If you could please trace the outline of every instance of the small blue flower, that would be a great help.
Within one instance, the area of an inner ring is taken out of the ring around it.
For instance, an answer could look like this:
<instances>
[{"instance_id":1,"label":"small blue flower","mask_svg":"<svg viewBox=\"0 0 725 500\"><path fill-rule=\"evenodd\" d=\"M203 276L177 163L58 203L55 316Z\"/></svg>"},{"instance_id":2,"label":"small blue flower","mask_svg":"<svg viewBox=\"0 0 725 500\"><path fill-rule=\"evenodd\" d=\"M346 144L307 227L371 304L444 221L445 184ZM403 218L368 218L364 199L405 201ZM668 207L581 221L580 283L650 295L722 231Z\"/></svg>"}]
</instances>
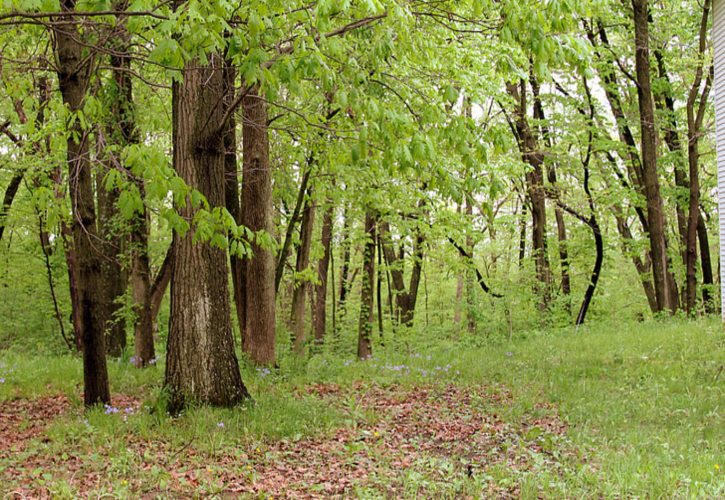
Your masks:
<instances>
[{"instance_id":1,"label":"small blue flower","mask_svg":"<svg viewBox=\"0 0 725 500\"><path fill-rule=\"evenodd\" d=\"M119 413L119 409L116 407L106 404L105 407L104 413L107 415Z\"/></svg>"},{"instance_id":2,"label":"small blue flower","mask_svg":"<svg viewBox=\"0 0 725 500\"><path fill-rule=\"evenodd\" d=\"M218 428L224 428L225 426L224 422L218 422L217 425Z\"/></svg>"},{"instance_id":3,"label":"small blue flower","mask_svg":"<svg viewBox=\"0 0 725 500\"><path fill-rule=\"evenodd\" d=\"M4 384L5 382L5 378L0 378L0 384Z\"/></svg>"}]
</instances>

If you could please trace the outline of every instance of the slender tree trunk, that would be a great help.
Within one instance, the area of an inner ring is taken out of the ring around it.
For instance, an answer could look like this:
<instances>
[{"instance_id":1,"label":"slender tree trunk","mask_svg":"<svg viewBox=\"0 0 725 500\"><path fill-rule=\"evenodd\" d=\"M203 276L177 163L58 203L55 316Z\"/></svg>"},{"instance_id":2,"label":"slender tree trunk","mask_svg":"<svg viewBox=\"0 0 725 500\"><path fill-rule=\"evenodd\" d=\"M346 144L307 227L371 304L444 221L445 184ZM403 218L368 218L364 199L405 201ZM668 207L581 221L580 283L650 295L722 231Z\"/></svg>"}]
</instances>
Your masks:
<instances>
[{"instance_id":1,"label":"slender tree trunk","mask_svg":"<svg viewBox=\"0 0 725 500\"><path fill-rule=\"evenodd\" d=\"M124 321L116 316L122 305L120 302L125 292L127 282L126 273L121 264L124 251L124 237L118 229L121 222L117 208L120 192L116 187L108 191L105 186L105 176L98 172L96 179L96 188L98 215L98 230L101 240L95 245L100 253L100 261L103 287L99 298L100 310L106 338L106 348L107 354L113 357L120 357L126 347L126 334ZM112 155L104 163L108 170L117 168L119 158ZM97 139L99 143L100 154L105 147L103 134L99 131ZM113 119L117 124L118 116L114 116Z\"/></svg>"},{"instance_id":2,"label":"slender tree trunk","mask_svg":"<svg viewBox=\"0 0 725 500\"><path fill-rule=\"evenodd\" d=\"M524 199L522 201L520 222L519 223L520 227L519 236L519 248L518 261L519 269L523 269L523 262L525 258L526 254L526 247L527 213L527 201L524 195Z\"/></svg>"},{"instance_id":3,"label":"slender tree trunk","mask_svg":"<svg viewBox=\"0 0 725 500\"><path fill-rule=\"evenodd\" d=\"M150 298L151 320L154 325L153 330L157 331L156 323L162 302L171 279L173 268L173 241L167 251L163 262L152 284L150 292Z\"/></svg>"},{"instance_id":4,"label":"slender tree trunk","mask_svg":"<svg viewBox=\"0 0 725 500\"><path fill-rule=\"evenodd\" d=\"M240 202L237 153L237 125L234 113L232 113L225 128L223 137L225 156L225 207L237 225L242 225L242 218ZM233 296L237 320L241 333L245 329L246 299L246 291L244 281L244 262L237 254L230 254L231 277ZM224 89L226 106L233 99L234 93L236 74L231 62L225 60L224 69Z\"/></svg>"},{"instance_id":5,"label":"slender tree trunk","mask_svg":"<svg viewBox=\"0 0 725 500\"><path fill-rule=\"evenodd\" d=\"M305 199L305 194L308 193L308 186L311 173L311 165L313 161L313 156L309 156L307 167L303 173L294 209L292 214L289 219L283 243L277 259L275 274L275 294L278 290L284 273L284 268L290 251L292 247L292 238L296 227L299 221L303 211Z\"/></svg>"},{"instance_id":6,"label":"slender tree trunk","mask_svg":"<svg viewBox=\"0 0 725 500\"><path fill-rule=\"evenodd\" d=\"M381 275L382 265L382 247L379 231L376 237L377 259L377 266L376 270L377 276L376 296L377 314L378 328L381 344L382 346L384 342L384 329L382 295L382 279Z\"/></svg>"},{"instance_id":7,"label":"slender tree trunk","mask_svg":"<svg viewBox=\"0 0 725 500\"><path fill-rule=\"evenodd\" d=\"M342 249L342 259L340 275L340 288L339 303L341 312L344 316L346 301L350 286L351 281L349 276L351 252L350 234L351 228L351 223L347 207L345 207L343 215L343 220L342 241L341 245Z\"/></svg>"},{"instance_id":8,"label":"slender tree trunk","mask_svg":"<svg viewBox=\"0 0 725 500\"><path fill-rule=\"evenodd\" d=\"M269 145L267 105L258 88L253 88L242 100L243 122L243 173L242 196L242 215L245 226L254 232L265 231L271 235L273 231L272 171L269 161ZM252 245L253 256L245 262L246 310L242 341L243 349L254 363L262 365L271 365L275 363L275 339L276 319L275 288L275 259L272 250L261 246L255 241Z\"/></svg>"},{"instance_id":9,"label":"slender tree trunk","mask_svg":"<svg viewBox=\"0 0 725 500\"><path fill-rule=\"evenodd\" d=\"M697 292L697 256L698 225L700 218L699 153L699 144L705 112L711 86L712 78L709 74L707 78L701 95L700 90L704 74L703 67L704 62L701 60L697 69L694 80L688 96L687 106L688 144L688 161L690 182L687 230L686 239L686 267L685 308L689 315L695 311ZM699 51L699 56L704 59L706 50L708 27L708 23L711 0L705 0L700 28Z\"/></svg>"},{"instance_id":10,"label":"slender tree trunk","mask_svg":"<svg viewBox=\"0 0 725 500\"><path fill-rule=\"evenodd\" d=\"M299 283L295 276L295 285L292 302L291 313L291 322L293 341L293 348L296 354L302 354L304 349L304 345L307 339L305 324L305 304L307 295L311 285L307 279L302 279ZM316 203L313 199L308 198L305 204L300 229L300 243L298 249L296 264L296 274L299 275L309 268L309 261L315 217ZM310 191L307 196L311 196Z\"/></svg>"},{"instance_id":11,"label":"slender tree trunk","mask_svg":"<svg viewBox=\"0 0 725 500\"><path fill-rule=\"evenodd\" d=\"M364 225L366 236L363 255L363 272L361 294L361 305L359 321L358 344L357 354L359 359L366 359L372 355L372 333L374 318L374 293L375 271L375 242L376 236L375 217L370 211L366 212Z\"/></svg>"},{"instance_id":12,"label":"slender tree trunk","mask_svg":"<svg viewBox=\"0 0 725 500\"><path fill-rule=\"evenodd\" d=\"M67 141L67 161L69 169L69 184L73 216L73 247L78 265L78 292L80 311L80 327L83 349L84 379L84 404L88 406L111 402L105 353L104 326L99 301L103 289L101 263L95 248L98 240L91 168L89 160L88 131L83 128L80 120L74 120ZM81 35L75 23L69 22L55 32L55 46L59 84L63 102L72 114L82 110L91 68L91 60L85 58ZM65 13L75 10L75 0L62 0L61 7Z\"/></svg>"},{"instance_id":13,"label":"slender tree trunk","mask_svg":"<svg viewBox=\"0 0 725 500\"><path fill-rule=\"evenodd\" d=\"M617 228L621 238L623 251L625 257L631 257L633 263L638 274L644 290L650 309L653 313L657 313L657 301L653 284L649 276L651 269L651 262L648 257L643 261L641 257L633 252L631 245L633 237L630 227L621 211L618 207L612 207L617 223Z\"/></svg>"},{"instance_id":14,"label":"slender tree trunk","mask_svg":"<svg viewBox=\"0 0 725 500\"><path fill-rule=\"evenodd\" d=\"M326 328L326 306L328 282L328 271L330 267L331 249L333 229L334 206L330 200L328 200L328 205L324 213L323 220L321 237L323 250L323 255L318 264L318 283L315 287L315 306L313 318L315 340L317 344L322 344L324 340Z\"/></svg>"},{"instance_id":15,"label":"slender tree trunk","mask_svg":"<svg viewBox=\"0 0 725 500\"><path fill-rule=\"evenodd\" d=\"M474 273L470 268L466 272L466 308L467 326L468 332L472 334L476 333L477 327L475 309L475 284ZM466 232L466 249L470 258L471 264L473 264L474 250L473 240L469 231ZM473 205L470 194L466 194L465 213L470 222L473 213Z\"/></svg>"},{"instance_id":16,"label":"slender tree trunk","mask_svg":"<svg viewBox=\"0 0 725 500\"><path fill-rule=\"evenodd\" d=\"M700 211L697 229L701 258L701 264L703 279L702 296L705 307L705 311L709 314L715 313L715 305L711 293L712 287L714 283L709 242L706 223L701 211Z\"/></svg>"},{"instance_id":17,"label":"slender tree trunk","mask_svg":"<svg viewBox=\"0 0 725 500\"><path fill-rule=\"evenodd\" d=\"M184 235L174 234L174 259L171 286L171 309L165 382L170 394L169 409L174 413L192 401L221 406L233 406L249 396L242 381L234 348L234 340L230 318L227 257L226 250L213 246L206 242L195 242L193 228ZM173 83L172 94L174 168L187 185L199 191L212 208L225 205L225 153L222 134L217 133L222 128L224 87L223 60L219 55L211 53L207 65L202 65L196 60L188 61L183 69L183 81ZM192 220L197 210L189 199L178 209L184 220Z\"/></svg>"},{"instance_id":18,"label":"slender tree trunk","mask_svg":"<svg viewBox=\"0 0 725 500\"><path fill-rule=\"evenodd\" d=\"M550 292L551 276L547 245L546 198L543 169L544 163L544 158L539 146L537 138L530 126L526 117L526 88L523 82L519 85L513 84L507 84L508 93L515 100L515 126L517 138L523 161L531 167L526 176L527 196L530 202L532 221L532 251L535 259L536 273L538 283L537 292L540 298L539 307L542 311L548 309L550 298Z\"/></svg>"},{"instance_id":19,"label":"slender tree trunk","mask_svg":"<svg viewBox=\"0 0 725 500\"><path fill-rule=\"evenodd\" d=\"M654 283L658 311L668 310L672 312L677 308L677 296L673 294L673 285L668 264L665 217L657 167L656 131L654 107L651 88L649 45L648 0L632 0L635 29L635 59L638 97L640 115L643 182L647 203L647 217L649 224L649 234L652 257Z\"/></svg>"},{"instance_id":20,"label":"slender tree trunk","mask_svg":"<svg viewBox=\"0 0 725 500\"><path fill-rule=\"evenodd\" d=\"M132 291L135 316L134 329L134 359L136 367L146 367L155 357L153 333L153 321L151 305L151 277L148 250L149 230L149 215L144 203L142 210L134 215L130 223L130 247L131 259L130 280ZM111 58L115 91L114 100L111 104L112 122L109 126L109 140L121 147L138 142L131 75L131 61L129 53L130 35L124 26L123 21L119 20L118 50ZM109 338L114 346L107 351L117 356L125 346L125 330L119 331L113 330ZM142 177L138 176L133 180L142 199L145 200L145 185ZM126 284L117 282L116 294L123 292L120 285ZM116 6L119 10L127 8L125 1ZM117 154L113 160L121 164Z\"/></svg>"}]
</instances>

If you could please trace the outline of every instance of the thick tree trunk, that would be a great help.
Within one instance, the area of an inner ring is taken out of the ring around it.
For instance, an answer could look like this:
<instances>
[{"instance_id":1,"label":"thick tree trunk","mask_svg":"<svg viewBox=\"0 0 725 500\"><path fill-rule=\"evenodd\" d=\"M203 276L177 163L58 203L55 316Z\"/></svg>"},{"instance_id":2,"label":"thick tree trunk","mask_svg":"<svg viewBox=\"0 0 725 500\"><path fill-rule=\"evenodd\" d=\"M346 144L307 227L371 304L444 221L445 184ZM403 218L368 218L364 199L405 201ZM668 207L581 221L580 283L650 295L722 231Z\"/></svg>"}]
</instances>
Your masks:
<instances>
[{"instance_id":1,"label":"thick tree trunk","mask_svg":"<svg viewBox=\"0 0 725 500\"><path fill-rule=\"evenodd\" d=\"M361 294L361 305L359 321L358 344L357 354L359 359L365 359L372 356L372 333L374 318L374 293L375 271L375 245L376 235L375 218L372 213L366 212L364 225L366 238L363 255L363 270Z\"/></svg>"},{"instance_id":2,"label":"thick tree trunk","mask_svg":"<svg viewBox=\"0 0 725 500\"><path fill-rule=\"evenodd\" d=\"M98 239L91 167L89 160L88 131L83 129L80 120L74 120L67 141L67 159L69 170L69 185L73 216L73 248L78 265L78 294L80 310L79 319L83 349L84 379L84 404L88 406L111 402L105 353L104 326L99 301L103 289L101 263L95 247ZM82 110L90 73L90 61L84 57L81 36L75 23L69 22L55 32L55 44L59 85L64 103L72 114ZM67 12L75 10L75 0L63 0L61 6L63 11Z\"/></svg>"},{"instance_id":3,"label":"thick tree trunk","mask_svg":"<svg viewBox=\"0 0 725 500\"><path fill-rule=\"evenodd\" d=\"M262 231L273 234L272 210L272 175L269 160L269 145L267 108L266 103L258 88L254 88L242 99L243 121L243 172L242 195L242 214L244 226L255 232ZM254 363L262 365L271 365L275 363L275 335L276 319L275 288L275 259L271 249L263 248L255 241L252 245L253 257L245 261L245 273L246 301L245 324L242 335L242 348Z\"/></svg>"},{"instance_id":4,"label":"thick tree trunk","mask_svg":"<svg viewBox=\"0 0 725 500\"><path fill-rule=\"evenodd\" d=\"M332 242L333 226L334 206L330 200L328 200L328 205L324 213L322 227L321 240L324 253L318 264L318 283L315 287L315 305L313 319L314 334L316 343L322 344L324 340L326 328L326 306L328 282L328 271L330 268L331 246Z\"/></svg>"},{"instance_id":5,"label":"thick tree trunk","mask_svg":"<svg viewBox=\"0 0 725 500\"><path fill-rule=\"evenodd\" d=\"M652 257L654 284L658 311L668 310L673 313L677 307L677 297L668 264L665 217L657 167L657 158L655 116L651 87L649 47L648 0L632 0L635 30L635 60L641 131L642 170L644 190L647 202L647 217L649 225L649 234Z\"/></svg>"},{"instance_id":6,"label":"thick tree trunk","mask_svg":"<svg viewBox=\"0 0 725 500\"><path fill-rule=\"evenodd\" d=\"M170 394L169 409L174 413L192 401L221 406L233 406L249 396L242 381L234 348L234 341L230 318L227 258L226 251L204 242L194 242L194 227L186 235L174 234L174 258L171 286L171 309L165 382ZM225 110L221 104L224 93L223 60L218 54L210 54L208 66L201 65L195 60L187 62L183 71L183 82L174 82L172 93L174 168L187 185L204 195L211 208L224 206L225 180L225 154L222 135L218 133ZM197 210L188 199L185 204L177 208L185 220L192 220Z\"/></svg>"},{"instance_id":7,"label":"thick tree trunk","mask_svg":"<svg viewBox=\"0 0 725 500\"><path fill-rule=\"evenodd\" d=\"M295 286L293 295L290 320L293 340L293 348L295 353L302 354L304 350L304 345L307 339L305 324L305 305L310 285L309 281L304 279L297 283L298 278L295 276ZM316 203L314 200L308 198L305 204L302 217L300 229L300 243L298 248L295 271L297 275L304 272L309 266L309 261L315 217ZM312 195L308 191L308 196Z\"/></svg>"}]
</instances>

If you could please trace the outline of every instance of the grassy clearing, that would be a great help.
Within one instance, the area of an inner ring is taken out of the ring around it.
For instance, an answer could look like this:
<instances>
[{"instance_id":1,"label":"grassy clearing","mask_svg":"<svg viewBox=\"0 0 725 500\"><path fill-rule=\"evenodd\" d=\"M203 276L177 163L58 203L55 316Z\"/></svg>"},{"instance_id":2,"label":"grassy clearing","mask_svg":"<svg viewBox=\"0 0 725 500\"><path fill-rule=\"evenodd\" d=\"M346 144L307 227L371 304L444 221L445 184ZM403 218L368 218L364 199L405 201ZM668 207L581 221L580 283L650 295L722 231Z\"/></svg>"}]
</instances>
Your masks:
<instances>
[{"instance_id":1,"label":"grassy clearing","mask_svg":"<svg viewBox=\"0 0 725 500\"><path fill-rule=\"evenodd\" d=\"M250 492L249 484L275 495L275 484L286 484L298 491L324 495L336 491L358 496L488 496L721 497L725 495L725 422L723 418L725 337L718 321L684 322L671 321L617 326L603 324L583 329L521 335L510 342L496 338L430 343L423 332L404 332L366 363L327 353L318 355L304 363L286 356L279 371L268 373L245 368L245 378L256 404L232 410L196 408L173 420L160 411L162 366L139 372L123 361L110 364L117 411L99 409L83 415L79 398L80 362L72 357L34 358L6 351L0 357L0 414L20 401L31 406L18 409L10 426L0 423L0 431L11 429L28 439L13 444L16 450L0 454L0 491L49 492L58 496L109 492L121 497L143 493L162 496L194 492L201 495ZM60 393L68 397L49 406L43 398ZM31 417L45 409L49 412L40 421ZM327 479L317 473L335 470Z\"/></svg>"}]
</instances>

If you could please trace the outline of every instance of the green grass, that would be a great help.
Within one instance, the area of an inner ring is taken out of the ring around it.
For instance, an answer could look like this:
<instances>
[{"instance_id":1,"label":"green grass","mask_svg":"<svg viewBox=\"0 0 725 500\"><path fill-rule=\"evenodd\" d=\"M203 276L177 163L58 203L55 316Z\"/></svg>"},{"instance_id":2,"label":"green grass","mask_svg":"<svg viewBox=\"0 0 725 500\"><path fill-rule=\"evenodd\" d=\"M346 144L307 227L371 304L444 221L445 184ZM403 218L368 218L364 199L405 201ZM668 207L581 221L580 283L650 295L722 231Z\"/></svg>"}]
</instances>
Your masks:
<instances>
[{"instance_id":1,"label":"green grass","mask_svg":"<svg viewBox=\"0 0 725 500\"><path fill-rule=\"evenodd\" d=\"M131 484L167 484L173 479L169 473L193 466L221 467L217 457L236 455L240 473L253 474L255 463L277 457L265 455L267 446L282 440L293 444L311 435L325 440L342 428L363 430L387 417L366 409L355 396L355 387L397 387L401 391L414 391L423 386L487 387L487 394L496 396L471 401L478 411L498 415L512 428L556 413L569 426L565 436L513 434L512 440L502 445L503 450L527 440L547 441L549 454L525 454L533 466L519 471L500 464L481 468L472 479L459 473L463 458L425 457L397 477L399 492L406 496L484 496L492 484L525 497L590 497L715 498L725 496L725 390L725 336L718 320L672 320L621 325L601 324L591 327L516 335L512 341L498 337L435 341L424 331L402 332L383 349L377 348L375 359L359 363L351 357L325 352L303 362L285 354L279 371L266 375L246 367L243 376L256 402L236 409L193 408L174 420L158 409L164 366L138 371L123 361L109 363L113 391L143 400L142 409L125 419L96 410L83 415L80 406L81 363L72 356L34 358L14 351L0 354L0 401L18 398L31 399L57 393L69 395L75 410L55 420L47 429L49 440L34 440L24 457L75 455L91 469L105 470L106 476L97 488L123 497L135 494ZM26 479L37 487L44 486L57 496L73 496L80 492L61 471L29 471ZM358 496L369 497L385 492L388 477L383 473L350 490ZM128 448L133 440L154 443L146 452L159 458L153 468L141 469L142 460ZM318 383L339 385L342 390L331 399L310 394L309 387ZM194 486L200 494L223 493L223 485L210 480ZM14 464L0 459L0 472ZM376 457L374 446L365 451Z\"/></svg>"}]
</instances>

